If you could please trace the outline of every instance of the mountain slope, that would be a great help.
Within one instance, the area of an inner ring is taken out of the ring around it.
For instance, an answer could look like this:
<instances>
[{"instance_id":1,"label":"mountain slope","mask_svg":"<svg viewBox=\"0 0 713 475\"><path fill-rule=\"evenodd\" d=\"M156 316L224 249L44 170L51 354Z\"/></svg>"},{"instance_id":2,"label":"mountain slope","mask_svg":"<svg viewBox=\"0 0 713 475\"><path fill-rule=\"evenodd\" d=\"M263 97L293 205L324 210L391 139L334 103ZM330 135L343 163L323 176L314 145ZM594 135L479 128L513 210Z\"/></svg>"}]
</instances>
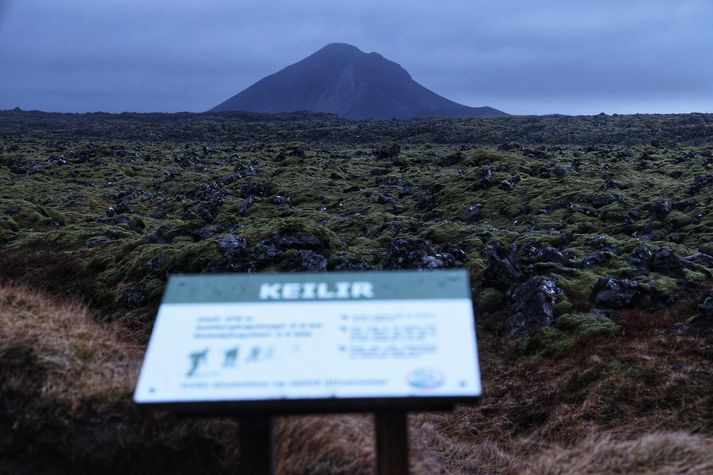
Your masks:
<instances>
[{"instance_id":1,"label":"mountain slope","mask_svg":"<svg viewBox=\"0 0 713 475\"><path fill-rule=\"evenodd\" d=\"M266 77L212 109L214 111L289 112L301 110L332 113L348 119L404 119L433 116L456 117L506 115L501 111L488 107L473 108L456 103L436 94L414 81L406 70L376 53L364 53L354 46L336 43L328 45L305 59Z\"/></svg>"}]
</instances>

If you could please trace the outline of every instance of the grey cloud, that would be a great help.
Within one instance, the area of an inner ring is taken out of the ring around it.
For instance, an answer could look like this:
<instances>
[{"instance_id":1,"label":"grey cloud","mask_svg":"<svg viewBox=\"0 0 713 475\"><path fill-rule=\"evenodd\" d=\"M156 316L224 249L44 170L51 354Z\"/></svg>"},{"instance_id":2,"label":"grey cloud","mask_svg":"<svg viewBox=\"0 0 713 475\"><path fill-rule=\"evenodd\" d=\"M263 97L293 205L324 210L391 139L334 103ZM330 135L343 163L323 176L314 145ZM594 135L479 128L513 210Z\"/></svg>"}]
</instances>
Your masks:
<instances>
[{"instance_id":1,"label":"grey cloud","mask_svg":"<svg viewBox=\"0 0 713 475\"><path fill-rule=\"evenodd\" d=\"M552 0L493 2L467 0L391 2L362 0L296 2L287 0L260 1L112 0L100 1L0 0L0 62L7 66L0 70L0 108L19 107L49 110L160 111L205 110L253 83L331 42L348 42L366 51L376 51L405 67L415 79L443 96L471 105L488 105L516 113L567 113L630 112L637 107L643 112L699 110L713 112L713 71L707 58L713 47L713 3L706 0L650 0L567 2Z\"/></svg>"}]
</instances>

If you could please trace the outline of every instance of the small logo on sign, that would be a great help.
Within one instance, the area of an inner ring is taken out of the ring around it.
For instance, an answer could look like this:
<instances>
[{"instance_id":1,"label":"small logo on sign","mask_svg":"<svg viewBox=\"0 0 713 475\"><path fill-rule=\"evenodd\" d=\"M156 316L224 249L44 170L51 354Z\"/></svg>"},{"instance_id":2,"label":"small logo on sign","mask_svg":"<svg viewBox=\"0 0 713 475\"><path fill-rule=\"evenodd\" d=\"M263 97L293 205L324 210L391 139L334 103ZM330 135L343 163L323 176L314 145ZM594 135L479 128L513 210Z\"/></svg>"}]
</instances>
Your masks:
<instances>
[{"instance_id":1,"label":"small logo on sign","mask_svg":"<svg viewBox=\"0 0 713 475\"><path fill-rule=\"evenodd\" d=\"M434 369L426 368L420 368L413 371L407 375L407 382L411 387L422 390L427 390L434 389L442 385L445 381L445 377L442 372Z\"/></svg>"}]
</instances>

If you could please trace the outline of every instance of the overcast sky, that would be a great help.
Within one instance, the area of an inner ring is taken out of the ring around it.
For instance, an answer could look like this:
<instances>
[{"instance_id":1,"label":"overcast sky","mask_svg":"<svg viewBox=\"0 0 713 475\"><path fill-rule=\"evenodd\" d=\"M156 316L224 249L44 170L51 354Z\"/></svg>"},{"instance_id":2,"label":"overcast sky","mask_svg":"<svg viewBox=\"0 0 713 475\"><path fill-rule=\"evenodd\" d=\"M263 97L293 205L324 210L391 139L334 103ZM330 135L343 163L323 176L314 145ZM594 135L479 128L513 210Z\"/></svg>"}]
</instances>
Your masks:
<instances>
[{"instance_id":1,"label":"overcast sky","mask_svg":"<svg viewBox=\"0 0 713 475\"><path fill-rule=\"evenodd\" d=\"M545 114L713 112L713 0L597 0L592 2L544 0L311 0L0 0L0 109L15 108L78 112L93 111L206 111L261 78L303 58L331 42L351 43L366 52L375 51L404 67L417 82L448 98L470 106L491 106L513 114Z\"/></svg>"}]
</instances>

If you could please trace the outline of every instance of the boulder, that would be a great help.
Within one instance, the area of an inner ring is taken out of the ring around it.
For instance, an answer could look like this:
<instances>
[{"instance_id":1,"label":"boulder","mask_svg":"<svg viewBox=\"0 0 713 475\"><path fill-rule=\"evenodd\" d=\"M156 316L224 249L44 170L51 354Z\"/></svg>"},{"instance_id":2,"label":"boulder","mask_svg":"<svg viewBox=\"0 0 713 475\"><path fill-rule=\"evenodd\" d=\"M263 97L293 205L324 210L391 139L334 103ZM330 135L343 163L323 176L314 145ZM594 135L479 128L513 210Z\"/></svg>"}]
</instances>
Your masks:
<instances>
[{"instance_id":1,"label":"boulder","mask_svg":"<svg viewBox=\"0 0 713 475\"><path fill-rule=\"evenodd\" d=\"M379 159L392 159L398 156L401 150L401 146L397 143L392 142L378 149L374 150L374 156Z\"/></svg>"},{"instance_id":2,"label":"boulder","mask_svg":"<svg viewBox=\"0 0 713 475\"><path fill-rule=\"evenodd\" d=\"M244 199L239 208L238 213L240 215L245 215L248 211L253 205L255 201L252 195L249 195Z\"/></svg>"},{"instance_id":3,"label":"boulder","mask_svg":"<svg viewBox=\"0 0 713 475\"><path fill-rule=\"evenodd\" d=\"M314 272L322 272L326 271L328 262L325 257L311 250L303 249L298 251L295 256L291 256L283 261L280 266L282 270L289 271Z\"/></svg>"},{"instance_id":4,"label":"boulder","mask_svg":"<svg viewBox=\"0 0 713 475\"><path fill-rule=\"evenodd\" d=\"M223 253L224 257L231 259L234 259L238 257L243 256L248 253L248 245L245 239L231 235L219 237L218 242L219 247Z\"/></svg>"},{"instance_id":5,"label":"boulder","mask_svg":"<svg viewBox=\"0 0 713 475\"><path fill-rule=\"evenodd\" d=\"M476 221L479 218L483 205L479 203L466 207L462 214L461 218L464 222L469 223Z\"/></svg>"},{"instance_id":6,"label":"boulder","mask_svg":"<svg viewBox=\"0 0 713 475\"><path fill-rule=\"evenodd\" d=\"M652 212L657 218L661 219L670 214L672 210L672 206L670 201L666 200L660 200L653 203L650 203L644 206L644 208Z\"/></svg>"},{"instance_id":7,"label":"boulder","mask_svg":"<svg viewBox=\"0 0 713 475\"><path fill-rule=\"evenodd\" d=\"M514 183L512 179L505 179L500 182L500 188L506 191L512 191L514 188Z\"/></svg>"},{"instance_id":8,"label":"boulder","mask_svg":"<svg viewBox=\"0 0 713 475\"><path fill-rule=\"evenodd\" d=\"M685 323L680 325L679 328L687 334L699 338L703 338L708 343L713 342L713 294L704 297L703 302L698 305L698 311L699 313Z\"/></svg>"},{"instance_id":9,"label":"boulder","mask_svg":"<svg viewBox=\"0 0 713 475\"><path fill-rule=\"evenodd\" d=\"M266 197L272 195L272 187L269 183L257 182L251 182L243 185L240 189L240 196L244 198L251 196Z\"/></svg>"},{"instance_id":10,"label":"boulder","mask_svg":"<svg viewBox=\"0 0 713 475\"><path fill-rule=\"evenodd\" d=\"M681 274L683 266L680 259L678 258L673 250L669 248L666 248L655 251L651 263L651 269L656 272L667 275L677 275Z\"/></svg>"},{"instance_id":11,"label":"boulder","mask_svg":"<svg viewBox=\"0 0 713 475\"><path fill-rule=\"evenodd\" d=\"M282 250L291 249L305 249L314 251L323 254L329 252L330 244L327 239L321 239L318 237L311 234L296 234L294 235L283 235L276 239L275 242L278 248Z\"/></svg>"},{"instance_id":12,"label":"boulder","mask_svg":"<svg viewBox=\"0 0 713 475\"><path fill-rule=\"evenodd\" d=\"M276 195L273 200L273 203L277 205L284 205L291 206L293 205L293 201L292 197L279 195Z\"/></svg>"},{"instance_id":13,"label":"boulder","mask_svg":"<svg viewBox=\"0 0 713 475\"><path fill-rule=\"evenodd\" d=\"M146 291L144 285L141 283L132 283L123 287L118 293L116 299L116 303L122 307L133 308L137 308L146 303Z\"/></svg>"},{"instance_id":14,"label":"boulder","mask_svg":"<svg viewBox=\"0 0 713 475\"><path fill-rule=\"evenodd\" d=\"M514 303L514 312L505 322L506 328L511 335L526 338L538 329L554 324L555 318L553 307L561 290L557 287L557 282L553 279L540 276L533 276L512 291L512 299Z\"/></svg>"},{"instance_id":15,"label":"boulder","mask_svg":"<svg viewBox=\"0 0 713 475\"><path fill-rule=\"evenodd\" d=\"M516 250L516 246L511 244L506 255L504 248L497 243L494 247L484 251L488 264L484 274L484 283L491 286L499 289L505 291L522 280L524 276L524 272L521 267L520 260Z\"/></svg>"},{"instance_id":16,"label":"boulder","mask_svg":"<svg viewBox=\"0 0 713 475\"><path fill-rule=\"evenodd\" d=\"M713 294L706 297L702 303L698 305L698 311L703 315L707 317L713 318Z\"/></svg>"},{"instance_id":17,"label":"boulder","mask_svg":"<svg viewBox=\"0 0 713 475\"><path fill-rule=\"evenodd\" d=\"M640 286L639 282L633 280L625 279L618 280L608 276L599 278L594 287L594 300L597 305L607 308L622 308L630 305L636 301L640 295Z\"/></svg>"},{"instance_id":18,"label":"boulder","mask_svg":"<svg viewBox=\"0 0 713 475\"><path fill-rule=\"evenodd\" d=\"M430 241L415 237L406 239L402 238L396 238L389 244L384 261L383 267L387 269L435 269L457 267L462 266L466 256L464 252L458 249L437 250Z\"/></svg>"},{"instance_id":19,"label":"boulder","mask_svg":"<svg viewBox=\"0 0 713 475\"><path fill-rule=\"evenodd\" d=\"M243 238L232 235L228 235L219 237L217 241L218 246L222 252L222 257L207 268L212 272L244 272L250 269L250 254L247 241Z\"/></svg>"},{"instance_id":20,"label":"boulder","mask_svg":"<svg viewBox=\"0 0 713 475\"><path fill-rule=\"evenodd\" d=\"M713 175L698 175L695 176L692 184L688 191L690 195L696 194L704 188L709 186L713 184Z\"/></svg>"},{"instance_id":21,"label":"boulder","mask_svg":"<svg viewBox=\"0 0 713 475\"><path fill-rule=\"evenodd\" d=\"M611 258L611 253L607 251L597 251L577 261L572 263L572 267L583 269L588 268L603 263L607 261Z\"/></svg>"},{"instance_id":22,"label":"boulder","mask_svg":"<svg viewBox=\"0 0 713 475\"><path fill-rule=\"evenodd\" d=\"M653 259L654 251L649 247L643 243L640 243L631 253L628 262L633 266L641 273L648 273L650 268L651 262Z\"/></svg>"},{"instance_id":23,"label":"boulder","mask_svg":"<svg viewBox=\"0 0 713 475\"><path fill-rule=\"evenodd\" d=\"M531 264L541 262L552 262L560 264L566 264L570 259L557 249L549 246L543 246L539 241L530 241L520 247L519 254L524 262Z\"/></svg>"},{"instance_id":24,"label":"boulder","mask_svg":"<svg viewBox=\"0 0 713 475\"><path fill-rule=\"evenodd\" d=\"M274 243L270 240L263 240L255 246L251 258L250 267L250 271L261 270L279 260L284 256L284 253L276 247Z\"/></svg>"},{"instance_id":25,"label":"boulder","mask_svg":"<svg viewBox=\"0 0 713 475\"><path fill-rule=\"evenodd\" d=\"M451 166L456 164L462 162L464 158L462 152L456 152L440 159L438 163L439 166L444 167Z\"/></svg>"},{"instance_id":26,"label":"boulder","mask_svg":"<svg viewBox=\"0 0 713 475\"><path fill-rule=\"evenodd\" d=\"M683 257L681 260L683 265L687 267L691 264L694 264L707 267L713 269L713 256L703 253L697 253L690 256Z\"/></svg>"},{"instance_id":27,"label":"boulder","mask_svg":"<svg viewBox=\"0 0 713 475\"><path fill-rule=\"evenodd\" d=\"M382 193L380 193L377 198L377 203L382 204L387 204L392 203L397 200L392 196L388 194Z\"/></svg>"}]
</instances>

